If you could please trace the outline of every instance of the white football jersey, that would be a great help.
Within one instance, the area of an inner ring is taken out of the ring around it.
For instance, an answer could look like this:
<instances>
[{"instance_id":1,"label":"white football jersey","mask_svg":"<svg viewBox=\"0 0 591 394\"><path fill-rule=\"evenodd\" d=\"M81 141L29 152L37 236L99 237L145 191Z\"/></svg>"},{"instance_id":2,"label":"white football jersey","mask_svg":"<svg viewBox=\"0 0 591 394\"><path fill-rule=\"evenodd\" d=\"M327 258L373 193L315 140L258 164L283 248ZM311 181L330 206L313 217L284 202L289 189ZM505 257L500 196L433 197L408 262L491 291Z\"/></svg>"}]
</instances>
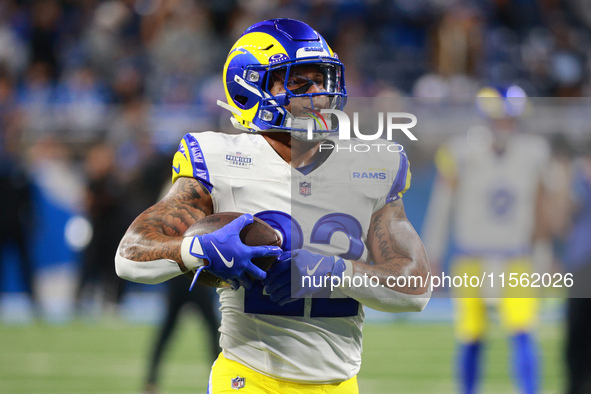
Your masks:
<instances>
[{"instance_id":1,"label":"white football jersey","mask_svg":"<svg viewBox=\"0 0 591 394\"><path fill-rule=\"evenodd\" d=\"M504 257L512 257L529 253L536 219L536 195L549 158L549 147L544 139L530 135L513 135L508 141L505 150L502 154L495 153L492 148L484 148L470 143L465 136L457 136L438 153L439 158L446 157L437 163L440 174L450 175L458 181L453 203L454 213L454 238L458 254L467 255L484 255Z\"/></svg>"},{"instance_id":2,"label":"white football jersey","mask_svg":"<svg viewBox=\"0 0 591 394\"><path fill-rule=\"evenodd\" d=\"M211 193L215 212L233 211L254 214L283 233L285 250L302 248L327 255L340 255L347 259L367 261L365 242L372 215L387 203L400 198L410 183L410 172L405 152L352 152L350 142L332 140L332 151L318 167L306 175L294 169L280 157L260 134L228 134L212 132L186 134L173 161L173 182L180 176L196 177ZM346 380L358 373L361 363L363 308L358 302L348 297L299 299L282 307L270 300L259 281L249 290L219 289L222 317L220 341L225 357L239 362L261 373L283 380L311 383L328 383Z\"/></svg>"}]
</instances>

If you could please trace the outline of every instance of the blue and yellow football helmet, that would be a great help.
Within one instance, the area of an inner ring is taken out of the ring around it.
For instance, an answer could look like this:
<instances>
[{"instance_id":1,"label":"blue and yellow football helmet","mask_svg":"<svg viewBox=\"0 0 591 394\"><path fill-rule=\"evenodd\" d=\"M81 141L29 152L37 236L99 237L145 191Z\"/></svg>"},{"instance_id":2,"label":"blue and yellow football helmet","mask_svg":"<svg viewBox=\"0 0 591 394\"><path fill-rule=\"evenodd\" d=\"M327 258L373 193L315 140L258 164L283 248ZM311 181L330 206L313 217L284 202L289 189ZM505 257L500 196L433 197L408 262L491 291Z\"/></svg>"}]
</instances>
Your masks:
<instances>
[{"instance_id":1,"label":"blue and yellow football helmet","mask_svg":"<svg viewBox=\"0 0 591 394\"><path fill-rule=\"evenodd\" d=\"M506 87L490 86L482 88L477 94L477 106L479 111L486 117L490 119L496 119L517 118L522 116L528 109L529 102L527 95L523 89L516 85L511 85Z\"/></svg>"},{"instance_id":2,"label":"blue and yellow football helmet","mask_svg":"<svg viewBox=\"0 0 591 394\"><path fill-rule=\"evenodd\" d=\"M271 131L291 132L294 137L303 138L311 124L316 136L324 135L330 131L336 131L336 127L322 117L318 111L322 109L335 109L342 110L346 102L346 93L344 77L344 66L328 45L322 36L305 23L291 19L271 19L256 24L248 28L230 50L223 71L223 80L227 103L218 101L218 105L230 111L232 124L238 129L252 132ZM312 67L320 77L314 80L301 78L297 88L289 84L298 70ZM272 87L278 80L285 82L281 91L272 93ZM294 113L295 102L299 102L299 110ZM291 112L287 110L287 106L292 108Z\"/></svg>"}]
</instances>

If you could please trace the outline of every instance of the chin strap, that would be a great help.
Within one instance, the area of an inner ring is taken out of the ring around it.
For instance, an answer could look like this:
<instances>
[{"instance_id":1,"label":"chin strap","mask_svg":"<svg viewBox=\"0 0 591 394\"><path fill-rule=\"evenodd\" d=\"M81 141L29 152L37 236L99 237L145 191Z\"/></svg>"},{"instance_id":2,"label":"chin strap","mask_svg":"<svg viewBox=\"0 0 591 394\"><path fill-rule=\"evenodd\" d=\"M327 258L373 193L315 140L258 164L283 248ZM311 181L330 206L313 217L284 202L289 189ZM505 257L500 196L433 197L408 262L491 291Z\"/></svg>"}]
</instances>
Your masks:
<instances>
[{"instance_id":1,"label":"chin strap","mask_svg":"<svg viewBox=\"0 0 591 394\"><path fill-rule=\"evenodd\" d=\"M248 127L239 122L233 115L230 119L233 126L235 128L242 131L247 131L251 132L256 131L262 131L260 128L248 121L249 127ZM241 112L237 109L226 103L220 100L217 100L216 103L220 107L229 111L236 116L241 117Z\"/></svg>"},{"instance_id":2,"label":"chin strap","mask_svg":"<svg viewBox=\"0 0 591 394\"><path fill-rule=\"evenodd\" d=\"M230 118L233 127L239 130L244 131L252 132L253 130L250 129L243 125L237 120L233 117Z\"/></svg>"},{"instance_id":3,"label":"chin strap","mask_svg":"<svg viewBox=\"0 0 591 394\"><path fill-rule=\"evenodd\" d=\"M220 100L217 100L216 103L220 107L229 111L233 114L239 116L241 116L241 114L239 110L224 102Z\"/></svg>"}]
</instances>

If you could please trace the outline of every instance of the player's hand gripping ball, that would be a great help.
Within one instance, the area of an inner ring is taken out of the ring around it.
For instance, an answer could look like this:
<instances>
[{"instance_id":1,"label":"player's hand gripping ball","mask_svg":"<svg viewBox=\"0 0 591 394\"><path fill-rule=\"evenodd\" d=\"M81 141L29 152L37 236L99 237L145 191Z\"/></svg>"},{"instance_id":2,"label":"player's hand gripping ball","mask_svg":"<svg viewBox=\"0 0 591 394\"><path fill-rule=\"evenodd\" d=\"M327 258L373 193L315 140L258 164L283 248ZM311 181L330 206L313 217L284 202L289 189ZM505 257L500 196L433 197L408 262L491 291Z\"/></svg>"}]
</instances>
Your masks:
<instances>
[{"instance_id":1,"label":"player's hand gripping ball","mask_svg":"<svg viewBox=\"0 0 591 394\"><path fill-rule=\"evenodd\" d=\"M327 256L300 249L283 252L263 282L264 289L270 297L271 301L276 302L281 306L302 297L311 296L326 298L330 297L331 286L329 281L332 276L340 277L346 271L346 264L340 256ZM310 280L301 280L307 276ZM325 282L329 284L324 286Z\"/></svg>"},{"instance_id":2,"label":"player's hand gripping ball","mask_svg":"<svg viewBox=\"0 0 591 394\"><path fill-rule=\"evenodd\" d=\"M213 287L230 287L237 288L239 283L249 288L252 278L259 279L271 266L281 252L280 248L282 241L277 232L263 220L236 212L220 212L207 216L190 226L184 234L185 237L194 237L196 241L201 242L202 254L198 256L206 260L206 267L199 273L196 283Z\"/></svg>"}]
</instances>

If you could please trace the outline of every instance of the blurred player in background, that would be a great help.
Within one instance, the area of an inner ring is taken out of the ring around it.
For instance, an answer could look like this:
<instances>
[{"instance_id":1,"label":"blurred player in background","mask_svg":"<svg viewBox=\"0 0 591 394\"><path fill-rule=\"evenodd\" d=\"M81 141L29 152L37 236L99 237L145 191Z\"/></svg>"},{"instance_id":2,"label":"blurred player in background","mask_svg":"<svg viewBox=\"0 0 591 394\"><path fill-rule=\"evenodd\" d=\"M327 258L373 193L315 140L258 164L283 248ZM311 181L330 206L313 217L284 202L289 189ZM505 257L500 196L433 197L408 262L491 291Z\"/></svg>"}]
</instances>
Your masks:
<instances>
[{"instance_id":1,"label":"blurred player in background","mask_svg":"<svg viewBox=\"0 0 591 394\"><path fill-rule=\"evenodd\" d=\"M147 374L143 393L152 394L159 392L160 374L163 358L178 325L181 312L185 306L195 307L200 313L206 328L208 336L203 343L207 343L208 357L212 363L220 352L218 327L220 323L215 309L216 304L214 289L203 286L197 286L191 291L187 291L186 278L176 277L167 282L167 295L166 315L160 326L150 355Z\"/></svg>"},{"instance_id":2,"label":"blurred player in background","mask_svg":"<svg viewBox=\"0 0 591 394\"><path fill-rule=\"evenodd\" d=\"M41 312L36 290L34 284L34 267L28 243L33 227L33 213L32 182L27 172L24 159L19 155L20 145L20 135L18 127L19 113L11 97L13 85L5 70L0 65L0 224L0 278L2 278L3 258L7 256L6 249L10 247L14 248L18 256L17 262L20 266L20 271L23 281L23 289L30 298L33 311L38 316Z\"/></svg>"},{"instance_id":3,"label":"blurred player in background","mask_svg":"<svg viewBox=\"0 0 591 394\"><path fill-rule=\"evenodd\" d=\"M115 149L107 143L98 143L90 149L86 158L85 168L88 181L85 190L85 208L93 230L93 235L83 254L82 265L75 293L76 310L79 315L83 315L85 307L84 300L93 294L92 290L98 290L101 294L102 305L106 310L115 311L119 305L122 298L125 282L117 277L109 261L113 250L117 248L118 241L125 230L125 196L125 187L117 176L117 166L115 160Z\"/></svg>"},{"instance_id":4,"label":"blurred player in background","mask_svg":"<svg viewBox=\"0 0 591 394\"><path fill-rule=\"evenodd\" d=\"M453 275L476 275L481 277L484 272L498 276L501 272L518 274L535 272L532 259L533 247L545 238L546 219L543 198L543 178L550 154L548 145L543 138L521 133L518 118L527 109L528 101L522 89L513 85L507 89L487 88L480 90L477 100L478 108L489 119L488 126L475 126L466 134L455 137L436 152L435 161L438 174L427 215L425 239L430 259L436 263L444 261L450 217L452 224L453 261L450 270ZM539 386L538 368L539 356L532 333L538 309L538 299L525 288L512 293L507 292L497 281L493 288L475 289L452 289L455 305L456 336L460 344L458 362L458 369L461 392L474 393L478 388L483 349L488 320L488 307L497 306L501 323L510 334L513 363L511 369L522 393L535 393Z\"/></svg>"},{"instance_id":5,"label":"blurred player in background","mask_svg":"<svg viewBox=\"0 0 591 394\"><path fill-rule=\"evenodd\" d=\"M583 157L576 161L574 165L573 184L571 189L572 207L570 230L566 239L564 260L565 272L573 273L574 285L569 290L569 295L567 301L567 333L566 352L568 387L566 392L570 394L581 394L591 392L591 293L589 286L591 274L591 142L587 142Z\"/></svg>"},{"instance_id":6,"label":"blurred player in background","mask_svg":"<svg viewBox=\"0 0 591 394\"><path fill-rule=\"evenodd\" d=\"M405 215L401 198L411 181L405 152L366 156L336 155L334 149L319 150L321 142L333 147L340 143L351 147L352 142L329 137L334 125L312 126L312 141L307 138L307 124L320 109L343 109L346 95L342 63L316 31L298 20L276 19L258 23L247 29L229 52L222 75L228 103L219 104L232 113L232 122L243 134L227 134L211 132L186 134L173 161L173 186L164 199L138 216L123 238L116 256L117 273L126 279L147 283L161 282L191 271L207 270L233 285L219 289L222 315L220 344L223 350L212 367L208 388L210 393L232 393L237 388L243 393L279 392L284 393L358 393L357 376L361 361L361 331L364 318L363 305L390 312L423 310L430 295L426 285L371 289L345 284L317 299L320 289L301 282L304 275L317 280L333 276L346 278L373 274L384 285L388 276L414 275L425 280L430 270L422 242ZM242 244L238 235L241 229L253 221L253 213L272 224L283 236L282 248L267 246L252 247ZM211 234L186 238L182 236L189 226L209 214L226 211L246 212L241 217ZM384 168L384 178L373 182L351 184L348 168ZM260 270L249 259L264 256L279 256L267 273Z\"/></svg>"}]
</instances>

